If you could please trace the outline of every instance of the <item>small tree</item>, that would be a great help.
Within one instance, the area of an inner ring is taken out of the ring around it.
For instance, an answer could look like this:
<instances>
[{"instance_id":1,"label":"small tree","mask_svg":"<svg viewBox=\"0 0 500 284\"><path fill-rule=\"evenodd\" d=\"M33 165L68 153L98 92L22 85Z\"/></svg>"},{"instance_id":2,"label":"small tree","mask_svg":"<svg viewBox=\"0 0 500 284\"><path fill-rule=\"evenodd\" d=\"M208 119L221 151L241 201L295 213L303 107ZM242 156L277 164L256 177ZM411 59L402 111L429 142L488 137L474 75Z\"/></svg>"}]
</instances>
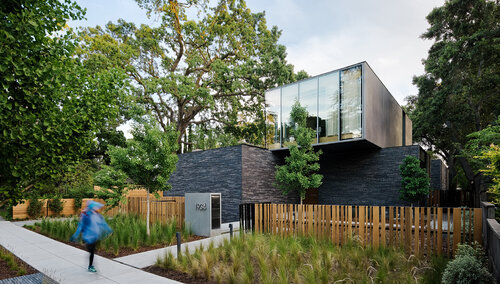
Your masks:
<instances>
[{"instance_id":1,"label":"small tree","mask_svg":"<svg viewBox=\"0 0 500 284\"><path fill-rule=\"evenodd\" d=\"M125 173L133 180L136 185L144 187L147 191L147 234L150 234L149 224L150 202L149 193L154 192L157 197L157 191L170 189L170 185L167 184L170 176L175 169L178 158L176 154L178 133L172 129L163 133L153 121L151 124L145 122L142 124L135 124L132 129L133 139L127 141L127 148L110 146L109 154L111 158L111 166L117 170L121 170Z\"/></svg>"},{"instance_id":2,"label":"small tree","mask_svg":"<svg viewBox=\"0 0 500 284\"><path fill-rule=\"evenodd\" d=\"M322 183L322 175L318 174L320 166L318 162L321 154L321 150L315 152L311 143L315 136L314 130L306 127L306 121L308 114L306 109L301 106L299 102L295 102L292 108L291 114L292 122L295 126L293 132L297 145L290 145L289 149L290 155L285 158L285 164L280 166L276 166L276 171L275 176L277 183L277 187L281 189L283 194L287 194L291 191L298 191L301 205L307 189L317 189Z\"/></svg>"},{"instance_id":3,"label":"small tree","mask_svg":"<svg viewBox=\"0 0 500 284\"><path fill-rule=\"evenodd\" d=\"M403 164L399 167L402 180L402 185L400 191L400 199L411 203L420 202L429 194L430 190L430 179L427 174L425 170L420 167L420 163L419 159L413 156L408 156L403 160Z\"/></svg>"},{"instance_id":4,"label":"small tree","mask_svg":"<svg viewBox=\"0 0 500 284\"><path fill-rule=\"evenodd\" d=\"M96 173L94 177L94 183L102 188L94 194L99 198L105 200L107 207L107 211L117 206L124 200L126 191L127 183L127 174L122 171L109 166L104 165L101 170Z\"/></svg>"}]
</instances>

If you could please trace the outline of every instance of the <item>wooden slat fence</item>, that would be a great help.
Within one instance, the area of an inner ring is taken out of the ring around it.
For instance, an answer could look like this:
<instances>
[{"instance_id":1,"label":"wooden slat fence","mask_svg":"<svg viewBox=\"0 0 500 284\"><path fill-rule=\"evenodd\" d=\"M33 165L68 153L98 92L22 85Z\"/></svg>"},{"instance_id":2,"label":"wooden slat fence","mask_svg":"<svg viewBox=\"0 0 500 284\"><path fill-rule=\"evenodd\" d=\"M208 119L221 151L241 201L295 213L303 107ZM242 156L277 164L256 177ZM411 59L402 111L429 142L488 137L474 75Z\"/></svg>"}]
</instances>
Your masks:
<instances>
[{"instance_id":1,"label":"wooden slat fence","mask_svg":"<svg viewBox=\"0 0 500 284\"><path fill-rule=\"evenodd\" d=\"M154 198L150 198L150 217L151 221L156 221L165 222L170 219L174 218L180 227L184 221L185 214L184 211L184 197L161 197L158 199ZM145 218L147 213L147 197L128 197L127 201L109 210L104 210L104 214L108 216L112 216L120 213L124 214L133 213L141 215ZM78 215L83 208L85 208L87 200L94 200L99 202L105 204L104 200L96 199L82 199L82 208L78 210L74 208L74 199L63 199L64 205L63 210L60 215L63 216ZM27 209L29 201L26 202L13 207L13 219L21 219L28 218ZM42 216L55 216L55 213L51 212L45 205L42 209ZM47 200L41 200L46 204Z\"/></svg>"},{"instance_id":2,"label":"wooden slat fence","mask_svg":"<svg viewBox=\"0 0 500 284\"><path fill-rule=\"evenodd\" d=\"M469 243L475 241L482 242L482 212L479 208L408 207L359 206L317 205L280 204L255 204L254 228L255 232L266 232L283 236L298 235L312 236L324 239L328 239L337 244L345 243L349 238L358 238L365 244L370 244L376 247L390 245L402 245L407 251L417 254L427 254L436 253L451 256L459 243Z\"/></svg>"}]
</instances>

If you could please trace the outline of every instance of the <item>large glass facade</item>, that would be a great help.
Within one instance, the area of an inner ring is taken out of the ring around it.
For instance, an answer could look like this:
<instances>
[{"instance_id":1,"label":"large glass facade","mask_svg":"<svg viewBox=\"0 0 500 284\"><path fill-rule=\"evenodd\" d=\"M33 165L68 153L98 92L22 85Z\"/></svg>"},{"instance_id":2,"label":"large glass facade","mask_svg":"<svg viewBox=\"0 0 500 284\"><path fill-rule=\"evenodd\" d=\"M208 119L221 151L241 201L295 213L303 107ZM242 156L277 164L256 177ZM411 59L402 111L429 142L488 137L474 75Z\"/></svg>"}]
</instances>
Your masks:
<instances>
[{"instance_id":1,"label":"large glass facade","mask_svg":"<svg viewBox=\"0 0 500 284\"><path fill-rule=\"evenodd\" d=\"M319 143L339 141L339 72L337 71L319 77Z\"/></svg>"},{"instance_id":2,"label":"large glass facade","mask_svg":"<svg viewBox=\"0 0 500 284\"><path fill-rule=\"evenodd\" d=\"M306 126L316 131L317 129L317 122L318 102L318 98L317 94L318 90L318 77L305 80L299 83L299 101L301 105L307 109L308 115L306 122ZM317 134L311 143L317 143Z\"/></svg>"},{"instance_id":3,"label":"large glass facade","mask_svg":"<svg viewBox=\"0 0 500 284\"><path fill-rule=\"evenodd\" d=\"M344 70L332 72L267 91L266 96L268 128L268 138L266 142L270 149L286 147L295 141L292 130L295 126L290 117L291 107L297 100L308 110L307 126L315 130L317 135L312 143L326 143L362 137L362 111L361 90L362 70L361 64Z\"/></svg>"},{"instance_id":4,"label":"large glass facade","mask_svg":"<svg viewBox=\"0 0 500 284\"><path fill-rule=\"evenodd\" d=\"M296 83L291 85L285 86L281 89L281 103L282 109L281 107L282 121L281 119L282 125L282 145L285 145L295 140L292 133L292 130L295 126L291 119L290 115L293 104L298 100L298 84Z\"/></svg>"},{"instance_id":5,"label":"large glass facade","mask_svg":"<svg viewBox=\"0 0 500 284\"><path fill-rule=\"evenodd\" d=\"M341 138L344 139L361 138L361 114L362 110L361 105L361 65L353 68L341 71L341 105L341 117L340 117L342 129L342 133Z\"/></svg>"},{"instance_id":6,"label":"large glass facade","mask_svg":"<svg viewBox=\"0 0 500 284\"><path fill-rule=\"evenodd\" d=\"M265 96L267 107L266 112L267 124L266 143L269 149L275 149L281 147L280 138L281 121L281 117L280 104L281 106L280 97L281 89L272 89L274 90L267 91Z\"/></svg>"}]
</instances>

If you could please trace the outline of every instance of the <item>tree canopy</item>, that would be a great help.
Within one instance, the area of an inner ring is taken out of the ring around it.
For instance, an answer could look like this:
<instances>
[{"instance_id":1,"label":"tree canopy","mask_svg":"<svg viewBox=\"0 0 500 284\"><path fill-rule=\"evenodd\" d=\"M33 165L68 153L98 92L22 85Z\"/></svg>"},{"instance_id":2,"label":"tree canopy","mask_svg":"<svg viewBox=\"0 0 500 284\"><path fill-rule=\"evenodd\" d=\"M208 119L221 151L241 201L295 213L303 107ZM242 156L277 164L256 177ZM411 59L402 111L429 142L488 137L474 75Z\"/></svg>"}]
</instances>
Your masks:
<instances>
[{"instance_id":1,"label":"tree canopy","mask_svg":"<svg viewBox=\"0 0 500 284\"><path fill-rule=\"evenodd\" d=\"M110 146L109 155L111 158L111 166L117 174L120 171L124 172L133 181L135 185L145 188L148 192L147 197L147 231L149 236L149 211L150 209L149 196L150 191L156 193L160 190L166 190L171 189L168 180L175 169L178 158L176 154L178 133L173 128L169 129L165 132L161 130L157 124L153 122L142 122L144 123L134 125L132 131L133 139L127 141L127 147L125 148L114 146Z\"/></svg>"},{"instance_id":2,"label":"tree canopy","mask_svg":"<svg viewBox=\"0 0 500 284\"><path fill-rule=\"evenodd\" d=\"M401 184L400 195L400 199L411 203L415 203L422 202L429 193L430 189L430 179L427 173L424 169L420 167L420 160L413 156L408 156L403 160L403 164L400 165Z\"/></svg>"},{"instance_id":3,"label":"tree canopy","mask_svg":"<svg viewBox=\"0 0 500 284\"><path fill-rule=\"evenodd\" d=\"M172 125L179 134L178 141L179 149L191 144L189 129L201 125L210 130L217 128L238 135L246 135L246 130L263 138L264 128L264 90L296 80L292 66L286 63L286 48L277 43L281 32L275 27L268 29L264 13L252 13L243 0L220 1L213 7L210 1L176 1L136 0L142 8L159 17L160 21L156 27L144 25L139 26L122 20L115 23L109 23L104 27L87 28L81 35L84 42L80 50L96 70L115 68L121 68L135 87L134 91L136 102L143 105L154 114L155 118L164 131ZM246 123L258 121L255 126L241 130Z\"/></svg>"},{"instance_id":4,"label":"tree canopy","mask_svg":"<svg viewBox=\"0 0 500 284\"><path fill-rule=\"evenodd\" d=\"M480 195L483 191L481 174L471 166L470 161L462 154L470 133L481 130L496 119L500 113L500 65L500 42L497 37L500 32L500 10L497 2L485 0L458 0L445 2L442 7L435 8L427 17L430 27L422 36L424 39L435 40L424 62L426 73L413 79L419 90L418 95L409 99L412 103L410 116L412 120L414 139L422 143L439 155L447 162L452 176L456 175L458 165L462 168L468 182L465 189L474 190L476 206L478 206Z\"/></svg>"},{"instance_id":5,"label":"tree canopy","mask_svg":"<svg viewBox=\"0 0 500 284\"><path fill-rule=\"evenodd\" d=\"M123 90L123 80L122 73L113 68L105 72L90 72L75 55L75 42L73 33L66 27L66 21L82 19L84 12L78 5L71 1L47 0L48 1L26 0L17 1L7 0L0 5L0 133L0 202L16 204L28 190L42 186L55 178L72 163L82 158L92 146L95 133L107 120L115 117L117 112L118 96Z\"/></svg>"},{"instance_id":6,"label":"tree canopy","mask_svg":"<svg viewBox=\"0 0 500 284\"><path fill-rule=\"evenodd\" d=\"M306 127L306 121L308 114L306 108L301 106L299 102L295 102L292 108L290 115L292 119L292 124L296 126L292 133L295 139L296 143L289 145L289 156L285 157L285 164L276 166L275 178L277 182L277 186L282 190L285 195L291 192L298 192L302 204L308 189L318 189L321 185L323 176L317 173L320 167L319 162L319 157L322 153L321 150L315 152L312 146L312 142L315 137L315 130Z\"/></svg>"}]
</instances>

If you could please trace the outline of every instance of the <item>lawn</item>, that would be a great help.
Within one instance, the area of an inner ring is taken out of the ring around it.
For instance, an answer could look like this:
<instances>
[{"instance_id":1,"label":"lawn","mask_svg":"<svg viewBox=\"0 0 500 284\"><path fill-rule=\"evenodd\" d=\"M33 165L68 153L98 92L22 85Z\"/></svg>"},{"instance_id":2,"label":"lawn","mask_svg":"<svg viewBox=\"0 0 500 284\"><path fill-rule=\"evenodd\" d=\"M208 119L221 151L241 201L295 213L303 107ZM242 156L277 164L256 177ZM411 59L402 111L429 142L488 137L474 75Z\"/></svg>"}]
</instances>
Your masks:
<instances>
[{"instance_id":1,"label":"lawn","mask_svg":"<svg viewBox=\"0 0 500 284\"><path fill-rule=\"evenodd\" d=\"M427 258L407 254L402 250L391 247L382 247L376 248L362 246L360 242L353 240L343 246L338 246L326 241L318 241L314 238L296 237L286 237L282 238L278 236L257 234L246 234L239 237L234 237L231 241L226 240L221 247L216 248L212 245L207 248L198 249L193 255L185 254L178 259L169 254L158 260L156 266L166 271L176 270L191 275L196 278L218 283L333 283L337 281L352 283L412 283L416 281L426 283L439 283L440 276L447 260L439 257Z\"/></svg>"},{"instance_id":2,"label":"lawn","mask_svg":"<svg viewBox=\"0 0 500 284\"><path fill-rule=\"evenodd\" d=\"M109 257L116 257L176 244L175 234L180 230L183 242L194 240L201 238L192 235L189 229L184 226L180 229L176 227L177 222L173 219L163 224L159 222L155 222L150 225L150 237L146 232L146 221L138 215L117 215L113 217L106 217L106 220L113 231L111 235L105 239L99 242L96 253L102 256ZM25 226L28 228L52 238L80 248L84 248L83 243L75 244L68 241L71 236L76 230L78 223L77 217L65 220L61 220L45 219L31 226Z\"/></svg>"}]
</instances>

